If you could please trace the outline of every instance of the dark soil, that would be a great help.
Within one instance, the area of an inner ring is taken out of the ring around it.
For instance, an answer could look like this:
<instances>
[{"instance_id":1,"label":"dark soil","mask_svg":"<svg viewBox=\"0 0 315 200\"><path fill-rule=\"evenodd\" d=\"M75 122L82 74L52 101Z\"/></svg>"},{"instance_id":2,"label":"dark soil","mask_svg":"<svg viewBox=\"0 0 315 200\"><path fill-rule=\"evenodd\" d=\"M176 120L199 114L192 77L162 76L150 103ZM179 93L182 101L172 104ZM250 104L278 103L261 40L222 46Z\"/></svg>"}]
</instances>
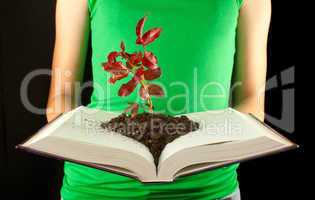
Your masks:
<instances>
[{"instance_id":1,"label":"dark soil","mask_svg":"<svg viewBox=\"0 0 315 200\"><path fill-rule=\"evenodd\" d=\"M155 113L141 113L132 118L126 114L122 114L114 118L107 122L102 123L102 127L108 130L113 131L134 139L140 142L148 147L154 158L156 166L157 165L161 153L165 146L169 143L173 141L177 138L188 133L199 129L199 123L195 122L191 120L185 116L175 117L167 115Z\"/></svg>"}]
</instances>

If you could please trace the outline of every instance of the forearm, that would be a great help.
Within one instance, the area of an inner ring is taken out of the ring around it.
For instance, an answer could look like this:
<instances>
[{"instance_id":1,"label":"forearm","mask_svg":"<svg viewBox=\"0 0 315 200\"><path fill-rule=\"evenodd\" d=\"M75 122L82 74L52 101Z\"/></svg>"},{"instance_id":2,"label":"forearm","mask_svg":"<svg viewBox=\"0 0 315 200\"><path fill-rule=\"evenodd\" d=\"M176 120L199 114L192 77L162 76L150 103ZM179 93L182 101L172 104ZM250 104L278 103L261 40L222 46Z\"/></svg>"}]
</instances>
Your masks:
<instances>
[{"instance_id":1,"label":"forearm","mask_svg":"<svg viewBox=\"0 0 315 200\"><path fill-rule=\"evenodd\" d=\"M79 106L80 94L80 88L82 81L83 72L85 60L83 55L77 56L73 56L74 58L70 60L65 58L61 55L63 51L59 51L61 50L57 42L55 48L52 69L51 81L49 95L46 110L46 114L48 122L52 120L62 113L69 111ZM77 54L76 52L73 53Z\"/></svg>"},{"instance_id":2,"label":"forearm","mask_svg":"<svg viewBox=\"0 0 315 200\"><path fill-rule=\"evenodd\" d=\"M74 101L74 97L72 95L66 94L60 94L60 95L53 96L55 95L50 95L47 105L46 109L46 113L47 121L49 122L56 118L58 116L63 113L71 110L78 106L78 104Z\"/></svg>"},{"instance_id":3,"label":"forearm","mask_svg":"<svg viewBox=\"0 0 315 200\"><path fill-rule=\"evenodd\" d=\"M265 86L266 82L267 66L267 47L269 27L271 16L271 0L256 0L254 1L245 1L241 10L240 11L237 33L237 47L235 63L235 70L233 74L233 83L236 87L232 87L232 99L233 107L238 110L245 113L251 113L261 120L264 121Z\"/></svg>"},{"instance_id":4,"label":"forearm","mask_svg":"<svg viewBox=\"0 0 315 200\"><path fill-rule=\"evenodd\" d=\"M264 111L264 95L259 97L255 96L245 98L244 100L233 106L234 108L235 109L241 112L246 113L250 113L252 114L259 119L259 120L264 121L264 116L265 118Z\"/></svg>"},{"instance_id":5,"label":"forearm","mask_svg":"<svg viewBox=\"0 0 315 200\"><path fill-rule=\"evenodd\" d=\"M51 83L46 112L47 120L50 121L62 113L71 110L79 105L80 93L80 84L83 76L89 35L89 15L86 0L58 0L56 7L56 34L54 53L52 65L52 70Z\"/></svg>"}]
</instances>

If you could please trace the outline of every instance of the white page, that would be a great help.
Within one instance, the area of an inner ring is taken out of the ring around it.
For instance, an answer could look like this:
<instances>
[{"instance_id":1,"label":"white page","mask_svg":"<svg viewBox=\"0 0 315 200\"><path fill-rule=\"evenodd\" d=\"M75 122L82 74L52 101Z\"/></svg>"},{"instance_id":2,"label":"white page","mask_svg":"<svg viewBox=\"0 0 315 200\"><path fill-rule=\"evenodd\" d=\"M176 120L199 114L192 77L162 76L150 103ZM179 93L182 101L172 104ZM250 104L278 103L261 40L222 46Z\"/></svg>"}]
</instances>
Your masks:
<instances>
[{"instance_id":1,"label":"white page","mask_svg":"<svg viewBox=\"0 0 315 200\"><path fill-rule=\"evenodd\" d=\"M101 123L119 115L119 113L100 111L95 109L91 109L84 107L82 107L75 112L67 122L59 126L51 135L55 137L63 138L86 143L104 146L116 149L119 149L130 152L140 155L149 161L153 163L154 161L153 157L146 146L132 139L117 133L109 132L101 127Z\"/></svg>"},{"instance_id":2,"label":"white page","mask_svg":"<svg viewBox=\"0 0 315 200\"><path fill-rule=\"evenodd\" d=\"M73 115L73 114L77 112L78 110L83 109L83 106L82 106L66 113L64 113L59 116L54 120L53 119L53 123L50 123L41 129L40 128L39 132L24 144L26 146L33 144L31 143L36 143L36 142L49 136L50 135L64 123L70 119Z\"/></svg>"},{"instance_id":3,"label":"white page","mask_svg":"<svg viewBox=\"0 0 315 200\"><path fill-rule=\"evenodd\" d=\"M187 134L178 138L171 143L167 145L161 155L159 163L161 163L170 156L181 150L197 146L204 145L233 141L246 140L256 138L263 135L266 130L261 127L261 125L248 119L248 116L239 112L229 108L224 110L191 113L186 115L192 120L199 122L201 126L199 130Z\"/></svg>"}]
</instances>

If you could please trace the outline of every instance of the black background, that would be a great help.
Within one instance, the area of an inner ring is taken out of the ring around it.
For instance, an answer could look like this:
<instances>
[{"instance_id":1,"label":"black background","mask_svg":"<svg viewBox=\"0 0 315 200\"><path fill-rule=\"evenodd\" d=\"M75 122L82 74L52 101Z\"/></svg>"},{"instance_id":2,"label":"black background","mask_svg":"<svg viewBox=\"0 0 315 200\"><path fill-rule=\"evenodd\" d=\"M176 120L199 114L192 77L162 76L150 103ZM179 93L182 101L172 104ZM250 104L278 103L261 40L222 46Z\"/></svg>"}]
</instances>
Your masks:
<instances>
[{"instance_id":1,"label":"black background","mask_svg":"<svg viewBox=\"0 0 315 200\"><path fill-rule=\"evenodd\" d=\"M0 54L0 171L0 195L9 194L12 199L50 199L57 200L59 193L62 174L62 166L61 162L27 154L14 149L15 145L23 141L46 123L45 116L37 115L27 112L21 103L19 91L21 82L26 74L35 69L42 68L49 69L51 64L54 36L54 1L32 0L17 0L12 2L1 3L1 9ZM307 172L304 168L305 137L300 130L299 123L295 123L295 133L291 134L281 131L290 138L302 146L299 150L243 163L239 171L240 185L243 199L303 199L304 176ZM287 1L273 1L273 12L269 45L268 77L279 75L281 71L296 65L296 17L293 13L294 5ZM50 78L43 76L32 81L29 90L29 96L33 104L43 108L46 104ZM282 92L281 87L268 92L266 96L266 111L269 115L280 117ZM86 78L90 77L90 65L88 62ZM90 91L86 91L84 100L87 100ZM296 88L296 83L285 87ZM296 105L297 119L299 109ZM297 98L299 92L295 91Z\"/></svg>"}]
</instances>

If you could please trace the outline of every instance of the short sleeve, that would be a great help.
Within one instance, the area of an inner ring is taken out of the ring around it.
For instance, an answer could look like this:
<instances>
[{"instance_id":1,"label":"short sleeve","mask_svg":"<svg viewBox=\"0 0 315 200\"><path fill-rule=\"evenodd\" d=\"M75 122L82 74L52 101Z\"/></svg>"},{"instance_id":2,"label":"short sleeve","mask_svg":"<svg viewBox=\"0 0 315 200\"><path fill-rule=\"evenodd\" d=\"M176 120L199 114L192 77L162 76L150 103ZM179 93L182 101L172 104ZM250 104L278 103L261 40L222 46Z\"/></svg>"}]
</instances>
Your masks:
<instances>
[{"instance_id":1,"label":"short sleeve","mask_svg":"<svg viewBox=\"0 0 315 200\"><path fill-rule=\"evenodd\" d=\"M239 10L241 8L245 0L236 0Z\"/></svg>"}]
</instances>

